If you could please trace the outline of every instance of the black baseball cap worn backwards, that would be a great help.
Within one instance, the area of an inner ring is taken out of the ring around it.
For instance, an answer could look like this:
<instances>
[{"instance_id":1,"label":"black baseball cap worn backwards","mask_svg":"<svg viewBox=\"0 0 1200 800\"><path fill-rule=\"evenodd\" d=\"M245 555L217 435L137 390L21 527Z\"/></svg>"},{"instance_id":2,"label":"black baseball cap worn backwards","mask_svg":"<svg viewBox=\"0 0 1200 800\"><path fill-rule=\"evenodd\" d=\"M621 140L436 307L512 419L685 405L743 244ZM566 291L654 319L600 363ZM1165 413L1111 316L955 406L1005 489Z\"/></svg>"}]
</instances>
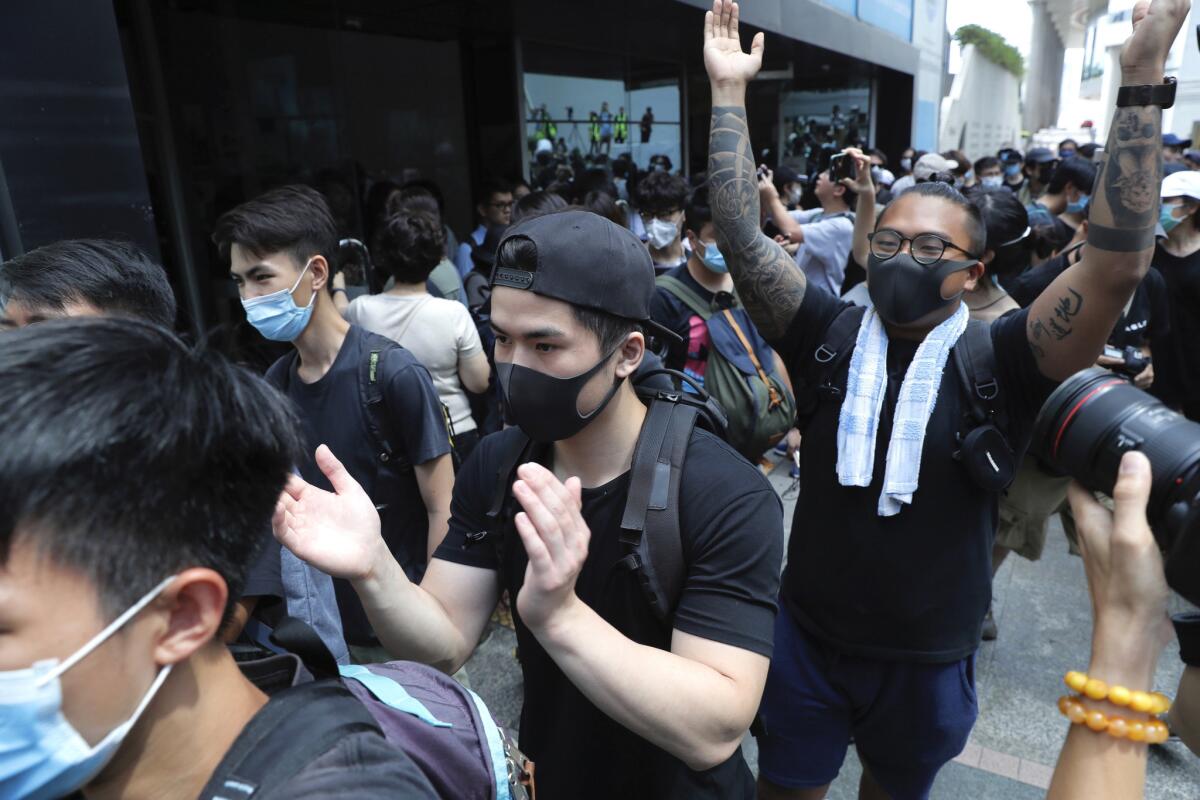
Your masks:
<instances>
[{"instance_id":1,"label":"black baseball cap worn backwards","mask_svg":"<svg viewBox=\"0 0 1200 800\"><path fill-rule=\"evenodd\" d=\"M653 263L646 246L629 230L590 211L572 209L544 215L523 221L509 229L499 247L502 252L505 243L514 238L527 238L536 250L536 265L530 270L509 266L498 257L490 279L492 287L502 286L529 291L576 306L603 312L636 322L666 340L681 342L679 335L655 322L650 318L650 306L656 290Z\"/></svg>"}]
</instances>

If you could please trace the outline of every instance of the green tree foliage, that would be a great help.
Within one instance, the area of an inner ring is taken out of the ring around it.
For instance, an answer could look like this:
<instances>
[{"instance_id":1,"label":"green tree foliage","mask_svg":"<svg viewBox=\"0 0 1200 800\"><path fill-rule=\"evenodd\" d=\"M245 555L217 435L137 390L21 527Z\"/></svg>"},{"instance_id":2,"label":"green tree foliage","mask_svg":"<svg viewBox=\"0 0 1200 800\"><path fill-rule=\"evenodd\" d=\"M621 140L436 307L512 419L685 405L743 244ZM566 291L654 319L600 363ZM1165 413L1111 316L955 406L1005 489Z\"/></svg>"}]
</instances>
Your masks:
<instances>
[{"instance_id":1,"label":"green tree foliage","mask_svg":"<svg viewBox=\"0 0 1200 800\"><path fill-rule=\"evenodd\" d=\"M990 30L974 24L970 24L961 27L955 32L954 37L962 47L973 45L986 58L1019 78L1023 76L1025 67L1023 58L1019 51L1001 36Z\"/></svg>"}]
</instances>

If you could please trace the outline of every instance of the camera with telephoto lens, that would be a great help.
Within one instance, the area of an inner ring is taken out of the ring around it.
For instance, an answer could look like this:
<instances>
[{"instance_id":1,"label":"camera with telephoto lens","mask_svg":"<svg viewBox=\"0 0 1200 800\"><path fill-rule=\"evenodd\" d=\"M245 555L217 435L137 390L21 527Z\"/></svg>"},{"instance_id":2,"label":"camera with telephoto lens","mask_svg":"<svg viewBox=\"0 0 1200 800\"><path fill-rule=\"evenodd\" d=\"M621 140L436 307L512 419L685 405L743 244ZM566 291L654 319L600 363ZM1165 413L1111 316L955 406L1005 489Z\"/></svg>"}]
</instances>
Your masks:
<instances>
[{"instance_id":1,"label":"camera with telephoto lens","mask_svg":"<svg viewBox=\"0 0 1200 800\"><path fill-rule=\"evenodd\" d=\"M1104 349L1104 355L1109 358L1120 360L1122 364L1110 366L1113 372L1133 378L1141 374L1151 364L1151 358L1141 352L1139 348L1132 346L1126 346L1122 349L1106 345Z\"/></svg>"},{"instance_id":2,"label":"camera with telephoto lens","mask_svg":"<svg viewBox=\"0 0 1200 800\"><path fill-rule=\"evenodd\" d=\"M1200 604L1200 426L1108 370L1092 367L1069 377L1051 394L1035 421L1030 451L1052 467L1073 477L1089 490L1112 495L1122 457L1128 450L1139 450L1147 456L1152 466L1152 488L1146 515L1163 554L1166 578L1169 586L1193 604Z\"/></svg>"}]
</instances>

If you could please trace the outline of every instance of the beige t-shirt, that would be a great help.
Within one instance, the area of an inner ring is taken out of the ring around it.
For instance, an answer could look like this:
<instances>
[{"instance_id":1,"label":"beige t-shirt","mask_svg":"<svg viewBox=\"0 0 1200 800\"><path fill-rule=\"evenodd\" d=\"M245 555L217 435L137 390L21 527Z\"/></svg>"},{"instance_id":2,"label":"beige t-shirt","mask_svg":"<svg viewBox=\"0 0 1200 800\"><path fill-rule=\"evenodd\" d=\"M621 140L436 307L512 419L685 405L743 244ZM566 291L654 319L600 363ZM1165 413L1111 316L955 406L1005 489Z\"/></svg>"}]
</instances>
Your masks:
<instances>
[{"instance_id":1,"label":"beige t-shirt","mask_svg":"<svg viewBox=\"0 0 1200 800\"><path fill-rule=\"evenodd\" d=\"M399 296L383 294L359 297L352 302L346 312L346 319L352 323L397 342L410 351L429 371L440 400L447 407L455 432L459 433L476 429L466 394L458 375L459 364L482 352L482 346L470 313L462 303L426 295Z\"/></svg>"}]
</instances>

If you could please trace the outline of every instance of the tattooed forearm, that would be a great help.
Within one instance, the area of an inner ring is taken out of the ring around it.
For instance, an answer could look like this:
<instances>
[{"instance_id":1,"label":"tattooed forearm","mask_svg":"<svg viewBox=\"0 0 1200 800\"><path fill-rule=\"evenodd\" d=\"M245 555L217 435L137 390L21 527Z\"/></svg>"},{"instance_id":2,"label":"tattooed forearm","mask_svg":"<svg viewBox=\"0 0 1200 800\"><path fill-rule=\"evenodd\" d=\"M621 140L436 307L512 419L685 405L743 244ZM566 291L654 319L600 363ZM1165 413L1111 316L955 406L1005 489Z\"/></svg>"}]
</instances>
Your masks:
<instances>
[{"instance_id":1,"label":"tattooed forearm","mask_svg":"<svg viewBox=\"0 0 1200 800\"><path fill-rule=\"evenodd\" d=\"M1120 108L1116 110L1106 148L1102 153L1089 219L1088 247L1114 252L1132 253L1150 249L1154 244L1158 207L1158 193L1162 178L1161 133L1161 109L1153 106Z\"/></svg>"},{"instance_id":2,"label":"tattooed forearm","mask_svg":"<svg viewBox=\"0 0 1200 800\"><path fill-rule=\"evenodd\" d=\"M1062 341L1073 333L1073 321L1082 310L1084 302L1083 294L1070 287L1066 287L1067 294L1058 298L1054 307L1052 316L1044 318L1030 316L1028 323L1028 340L1036 356L1040 359L1047 355L1044 345L1052 341Z\"/></svg>"},{"instance_id":3,"label":"tattooed forearm","mask_svg":"<svg viewBox=\"0 0 1200 800\"><path fill-rule=\"evenodd\" d=\"M726 257L740 297L761 333L769 339L784 335L800 305L807 287L804 276L784 250L761 232L757 176L744 107L714 107L712 119L708 175L711 207L719 245Z\"/></svg>"}]
</instances>

